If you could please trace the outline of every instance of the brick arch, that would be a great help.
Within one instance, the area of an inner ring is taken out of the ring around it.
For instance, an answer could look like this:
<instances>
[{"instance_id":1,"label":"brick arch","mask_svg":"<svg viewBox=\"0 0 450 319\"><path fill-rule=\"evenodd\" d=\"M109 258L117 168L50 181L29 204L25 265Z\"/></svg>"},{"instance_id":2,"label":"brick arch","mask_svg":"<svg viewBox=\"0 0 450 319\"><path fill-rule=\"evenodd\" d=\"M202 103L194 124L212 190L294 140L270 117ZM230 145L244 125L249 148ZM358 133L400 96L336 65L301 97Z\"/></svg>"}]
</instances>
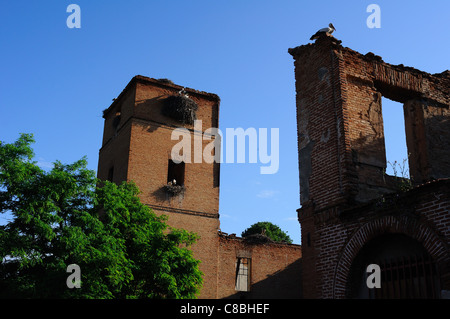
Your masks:
<instances>
[{"instance_id":1,"label":"brick arch","mask_svg":"<svg viewBox=\"0 0 450 319\"><path fill-rule=\"evenodd\" d=\"M332 294L334 298L345 298L346 292L346 286L351 266L354 259L362 248L372 239L378 236L388 234L404 234L420 242L436 263L439 269L444 266L447 258L447 249L446 245L435 232L425 225L420 223L409 217L405 216L398 217L390 216L385 216L366 223L358 229L345 246L341 252L335 270Z\"/></svg>"}]
</instances>

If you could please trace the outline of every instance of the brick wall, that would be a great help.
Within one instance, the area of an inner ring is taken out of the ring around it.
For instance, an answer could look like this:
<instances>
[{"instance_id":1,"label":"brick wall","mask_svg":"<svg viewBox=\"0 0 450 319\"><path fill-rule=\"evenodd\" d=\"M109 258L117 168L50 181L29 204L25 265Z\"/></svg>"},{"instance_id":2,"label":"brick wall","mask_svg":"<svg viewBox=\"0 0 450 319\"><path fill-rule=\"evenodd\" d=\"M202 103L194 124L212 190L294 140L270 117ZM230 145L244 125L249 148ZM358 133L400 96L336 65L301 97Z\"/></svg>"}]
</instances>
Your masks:
<instances>
[{"instance_id":1,"label":"brick wall","mask_svg":"<svg viewBox=\"0 0 450 319\"><path fill-rule=\"evenodd\" d=\"M297 115L298 143L300 174L300 196L302 204L313 201L320 206L326 206L341 200L344 186L343 173L344 168L342 164L344 155L342 151L344 147L343 131L343 122L336 120L342 116L342 109L338 107L337 102L340 98L339 93L339 79L336 75L337 64L331 53L332 43L323 41L321 46L298 47L289 51L296 57L295 64ZM321 175L322 179L312 178L313 174ZM329 187L325 188L322 181L326 180Z\"/></svg>"},{"instance_id":2,"label":"brick wall","mask_svg":"<svg viewBox=\"0 0 450 319\"><path fill-rule=\"evenodd\" d=\"M191 147L192 163L186 163L184 181L185 189L184 193L176 196L169 195L162 188L167 184L169 163L172 147L180 141L171 139L173 130L177 128L187 129L194 145L194 134L202 138L204 131L211 127L218 127L218 117L219 99L217 95L186 88L188 96L198 104L197 119L202 120L202 132L192 125L180 123L162 114L163 101L170 95L177 95L183 87L165 81L161 81L141 76L135 76L118 97L104 113L105 122L103 143L99 156L98 178L107 180L111 167L115 168L113 182L134 181L141 191L140 195L142 202L150 206L158 214L163 214L169 216L168 223L173 227L182 228L196 233L201 237L192 248L194 257L201 260L200 269L204 274L204 284L200 294L200 298L217 298L218 231L219 227L218 211L219 197L219 174L218 163L194 163L194 146ZM201 139L202 150L211 141Z\"/></svg>"},{"instance_id":3,"label":"brick wall","mask_svg":"<svg viewBox=\"0 0 450 319\"><path fill-rule=\"evenodd\" d=\"M241 298L256 299L260 298L283 299L296 299L301 298L302 294L301 283L301 246L292 244L274 243L253 243L238 237L221 234L219 238L218 286L218 298ZM251 267L250 271L251 287L249 292L239 292L235 290L236 278L236 261L237 257L247 257L251 259Z\"/></svg>"},{"instance_id":4,"label":"brick wall","mask_svg":"<svg viewBox=\"0 0 450 319\"><path fill-rule=\"evenodd\" d=\"M442 289L449 289L449 230L450 213L448 205L448 193L450 134L450 71L434 75L402 65L391 65L372 53L364 55L342 46L340 41L331 36L318 38L315 43L289 49L289 53L294 57L296 88L301 207L298 211L302 232L302 248L303 290L305 298L343 298L347 296L352 263L358 254L372 239L388 234L404 234L424 247L438 267ZM405 194L399 191L402 180L385 174L386 163L381 100L382 96L404 104L407 142L410 159L410 169L416 187Z\"/></svg>"},{"instance_id":5,"label":"brick wall","mask_svg":"<svg viewBox=\"0 0 450 319\"><path fill-rule=\"evenodd\" d=\"M448 71L432 75L425 72L401 65L390 65L372 53L364 55L343 46L333 36L319 38L315 43L289 49L290 54L294 57L298 131L298 140L300 171L300 189L302 206L312 199L318 207L325 207L349 199L363 202L393 191L395 187L383 172L386 167L385 146L381 108L381 95L405 104L407 141L412 163L420 158L420 167L428 167L413 180L418 184L431 179L450 177L450 168L447 160L450 147L449 112L450 98L450 75ZM414 110L414 116L406 116L413 112L408 110L408 105L418 105ZM411 172L419 171L418 165L413 164Z\"/></svg>"},{"instance_id":6,"label":"brick wall","mask_svg":"<svg viewBox=\"0 0 450 319\"><path fill-rule=\"evenodd\" d=\"M441 278L441 290L450 290L450 203L449 198L450 184L449 180L443 180L432 183L424 184L406 193L394 194L384 198L385 202L380 206L381 200L375 200L363 206L345 209L331 208L320 211L309 212L313 217L307 216L308 212L301 210L300 218L303 238L303 223L312 224L314 228L313 251L303 250L303 280L304 294L306 298L345 298L352 262L364 246L373 239L385 234L403 234L419 242L431 256L436 264ZM302 246L306 244L302 237Z\"/></svg>"},{"instance_id":7,"label":"brick wall","mask_svg":"<svg viewBox=\"0 0 450 319\"><path fill-rule=\"evenodd\" d=\"M197 119L202 120L202 128L188 124L183 125L168 117L163 115L164 100L170 95L176 95L184 87L136 75L109 108L104 111L105 125L102 149L100 149L98 175L99 179L107 179L111 168L114 168L113 182L119 182L125 180L135 182L141 191L141 201L153 209L156 214L168 215L168 224L173 227L185 229L197 233L200 237L197 243L192 246L194 257L200 260L200 269L204 274L204 282L199 298L299 298L301 294L300 272L301 268L301 247L297 245L268 243L260 244L250 243L234 236L226 236L219 232L220 227L218 210L219 200L219 163L195 162L194 137L200 137L201 152L212 141L208 139L201 139L208 128L218 128L219 99L216 95L185 88L186 94L198 104ZM172 133L178 127L187 129L191 137L191 163L185 163L184 193L172 197L163 190L168 178L168 164L173 146L180 141L171 139ZM235 290L236 258L242 254L251 257L251 291L243 294Z\"/></svg>"},{"instance_id":8,"label":"brick wall","mask_svg":"<svg viewBox=\"0 0 450 319\"><path fill-rule=\"evenodd\" d=\"M219 239L217 234L219 226L219 219L214 217L200 216L194 213L189 214L187 211L180 211L176 213L171 210L162 208L158 209L153 208L154 212L157 214L163 214L169 217L168 224L173 227L185 229L198 234L201 238L191 248L192 251L195 258L201 260L199 268L203 273L203 285L199 297L205 299L217 299L218 297L217 275L218 271L218 259Z\"/></svg>"}]
</instances>

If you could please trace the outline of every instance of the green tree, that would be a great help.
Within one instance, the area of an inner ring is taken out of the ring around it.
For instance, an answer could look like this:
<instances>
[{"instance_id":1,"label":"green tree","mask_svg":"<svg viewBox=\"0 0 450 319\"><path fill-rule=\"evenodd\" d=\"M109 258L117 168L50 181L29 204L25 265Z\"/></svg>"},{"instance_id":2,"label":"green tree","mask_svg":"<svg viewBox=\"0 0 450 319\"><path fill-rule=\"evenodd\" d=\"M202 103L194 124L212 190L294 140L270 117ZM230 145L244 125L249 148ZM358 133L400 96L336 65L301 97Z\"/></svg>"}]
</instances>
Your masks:
<instances>
[{"instance_id":1,"label":"green tree","mask_svg":"<svg viewBox=\"0 0 450 319\"><path fill-rule=\"evenodd\" d=\"M88 170L85 157L69 166L56 161L52 170L46 172L32 161L34 154L30 146L34 141L31 134L22 134L16 142L11 144L0 142L0 213L9 214L12 218L6 225L0 226L0 297L31 298L195 298L202 284L202 275L189 247L197 238L195 234L183 230L169 227L164 216L156 216L149 207L140 202L138 189L135 184L125 182L119 185L96 179L94 171ZM68 275L67 266L71 264L77 264L81 270L81 288L68 289L66 282Z\"/></svg>"},{"instance_id":2,"label":"green tree","mask_svg":"<svg viewBox=\"0 0 450 319\"><path fill-rule=\"evenodd\" d=\"M251 235L259 234L263 234L268 237L272 240L276 242L281 242L292 243L292 240L287 233L282 230L276 225L270 222L258 222L252 225L244 231L242 232L241 237L247 237Z\"/></svg>"}]
</instances>

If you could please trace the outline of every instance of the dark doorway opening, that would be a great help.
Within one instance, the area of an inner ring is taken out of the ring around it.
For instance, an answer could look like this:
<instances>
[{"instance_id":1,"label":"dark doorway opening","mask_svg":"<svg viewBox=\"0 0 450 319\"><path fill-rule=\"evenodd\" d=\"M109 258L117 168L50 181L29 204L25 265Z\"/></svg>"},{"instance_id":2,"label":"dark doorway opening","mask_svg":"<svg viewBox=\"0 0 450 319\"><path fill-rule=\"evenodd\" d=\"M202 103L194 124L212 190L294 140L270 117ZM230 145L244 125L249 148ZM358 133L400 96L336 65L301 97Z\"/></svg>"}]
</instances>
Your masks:
<instances>
[{"instance_id":1,"label":"dark doorway opening","mask_svg":"<svg viewBox=\"0 0 450 319\"><path fill-rule=\"evenodd\" d=\"M373 239L363 247L354 260L351 267L349 278L347 285L347 295L349 298L376 299L412 299L416 298L425 299L432 299L439 298L440 286L440 282L437 268L430 255L421 244L412 238L401 234L386 234ZM367 279L370 274L366 272L367 266L374 263L380 267L381 288L369 288L367 284Z\"/></svg>"}]
</instances>

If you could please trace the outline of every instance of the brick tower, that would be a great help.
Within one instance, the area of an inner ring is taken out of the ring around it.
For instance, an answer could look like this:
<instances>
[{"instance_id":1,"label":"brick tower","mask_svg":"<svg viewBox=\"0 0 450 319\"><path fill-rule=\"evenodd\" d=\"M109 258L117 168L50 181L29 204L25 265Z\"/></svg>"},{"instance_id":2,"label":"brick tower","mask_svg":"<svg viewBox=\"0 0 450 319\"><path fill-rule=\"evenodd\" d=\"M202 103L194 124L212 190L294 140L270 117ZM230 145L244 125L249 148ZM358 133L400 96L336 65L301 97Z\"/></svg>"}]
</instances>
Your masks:
<instances>
[{"instance_id":1,"label":"brick tower","mask_svg":"<svg viewBox=\"0 0 450 319\"><path fill-rule=\"evenodd\" d=\"M155 213L167 215L169 226L185 229L196 233L201 237L192 248L194 257L201 260L200 269L204 274L204 283L200 294L201 298L217 298L218 231L219 227L219 164L195 160L192 146L191 163L182 158L175 159L170 156L173 146L180 142L176 139L172 140L172 131L181 127L193 140L196 135L203 147L211 143L212 135L209 139L202 139L205 129L218 127L219 99L217 95L178 86L167 80L158 80L136 75L116 99L104 112L103 116L105 120L102 146L99 153L98 178L118 183L122 181L134 181L140 190L142 202L152 208ZM188 96L190 103L194 103L194 118L202 121L202 125L194 127L193 123L167 111L168 99L181 96ZM167 187L174 179L179 187L176 192Z\"/></svg>"},{"instance_id":2,"label":"brick tower","mask_svg":"<svg viewBox=\"0 0 450 319\"><path fill-rule=\"evenodd\" d=\"M305 298L326 298L369 297L362 280L364 262L384 260L411 260L402 266L405 273L430 261L435 268L429 272L432 279L427 287L416 287L418 291L427 291L429 295L439 296L441 291L450 290L450 197L448 193L450 170L450 75L448 71L433 75L413 68L388 64L372 53L363 55L344 46L334 36L322 36L312 43L288 50L293 57L295 69L301 207L298 211L302 237L303 292ZM405 180L385 174L386 160L381 100L382 96L403 104L411 179L415 187L407 191L399 191ZM409 284L427 282L422 278L412 278ZM416 260L410 256L423 256ZM383 287L394 284L388 281Z\"/></svg>"}]
</instances>

